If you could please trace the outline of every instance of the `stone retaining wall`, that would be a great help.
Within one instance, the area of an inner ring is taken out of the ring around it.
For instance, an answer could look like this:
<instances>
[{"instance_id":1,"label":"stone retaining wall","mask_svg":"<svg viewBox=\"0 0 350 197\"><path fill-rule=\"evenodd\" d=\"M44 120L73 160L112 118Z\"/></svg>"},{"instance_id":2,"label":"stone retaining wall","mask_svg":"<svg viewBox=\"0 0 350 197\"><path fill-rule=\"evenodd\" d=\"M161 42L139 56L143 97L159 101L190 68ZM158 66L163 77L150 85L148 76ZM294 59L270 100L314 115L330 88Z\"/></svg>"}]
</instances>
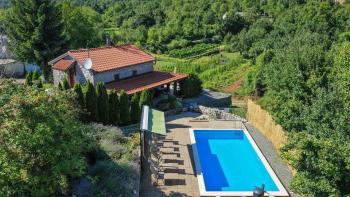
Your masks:
<instances>
[{"instance_id":1,"label":"stone retaining wall","mask_svg":"<svg viewBox=\"0 0 350 197\"><path fill-rule=\"evenodd\" d=\"M224 120L234 120L238 121L247 122L247 120L241 117L217 108L213 108L202 106L198 106L198 107L196 110L204 115L206 115L210 118L209 119L219 120L217 119Z\"/></svg>"}]
</instances>

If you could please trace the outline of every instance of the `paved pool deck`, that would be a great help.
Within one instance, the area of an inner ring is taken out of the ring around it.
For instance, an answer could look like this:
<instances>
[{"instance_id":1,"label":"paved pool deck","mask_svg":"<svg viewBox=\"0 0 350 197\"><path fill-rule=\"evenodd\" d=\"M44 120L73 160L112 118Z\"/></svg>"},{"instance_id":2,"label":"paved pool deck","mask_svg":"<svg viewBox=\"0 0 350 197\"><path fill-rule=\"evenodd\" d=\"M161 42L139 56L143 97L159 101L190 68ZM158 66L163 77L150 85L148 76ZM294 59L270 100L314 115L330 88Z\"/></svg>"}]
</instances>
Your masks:
<instances>
[{"instance_id":1,"label":"paved pool deck","mask_svg":"<svg viewBox=\"0 0 350 197\"><path fill-rule=\"evenodd\" d=\"M170 165L173 169L165 172L164 177L165 181L163 185L156 186L152 185L150 169L149 171L147 167L142 171L140 197L146 197L181 196L188 197L199 197L199 193L197 177L195 176L193 162L190 138L189 135L189 128L212 128L216 129L227 128L240 128L242 122L234 121L220 121L198 122L192 122L193 118L200 116L201 114L185 112L177 115L167 116L166 121L167 132L166 141L163 146L166 146L168 150L172 150L167 154L163 154L164 165ZM292 178L292 175L286 164L279 158L277 152L269 141L256 129L247 122L245 125L250 133L281 181L288 191L289 184ZM290 190L291 196L295 196Z\"/></svg>"}]
</instances>

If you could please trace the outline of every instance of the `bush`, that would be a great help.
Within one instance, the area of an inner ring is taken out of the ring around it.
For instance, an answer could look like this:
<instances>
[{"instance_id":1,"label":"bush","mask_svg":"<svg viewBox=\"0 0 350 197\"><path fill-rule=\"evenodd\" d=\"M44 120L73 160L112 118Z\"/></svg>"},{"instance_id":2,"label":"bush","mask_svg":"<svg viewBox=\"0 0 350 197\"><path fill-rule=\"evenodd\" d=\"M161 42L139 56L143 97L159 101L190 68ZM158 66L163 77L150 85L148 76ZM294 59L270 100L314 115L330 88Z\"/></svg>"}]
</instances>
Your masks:
<instances>
[{"instance_id":1,"label":"bush","mask_svg":"<svg viewBox=\"0 0 350 197\"><path fill-rule=\"evenodd\" d=\"M189 77L184 80L180 82L180 94L184 96L185 98L192 97L196 96L200 94L202 90L202 83L201 81L196 75L190 74Z\"/></svg>"},{"instance_id":2,"label":"bush","mask_svg":"<svg viewBox=\"0 0 350 197\"><path fill-rule=\"evenodd\" d=\"M134 94L131 100L130 112L131 118L131 122L134 123L139 123L140 119L140 110L141 112L139 102L139 96L138 94Z\"/></svg>"},{"instance_id":3,"label":"bush","mask_svg":"<svg viewBox=\"0 0 350 197\"><path fill-rule=\"evenodd\" d=\"M71 88L69 83L67 79L68 78L64 78L62 84L63 82L62 86L63 90L69 90Z\"/></svg>"},{"instance_id":4,"label":"bush","mask_svg":"<svg viewBox=\"0 0 350 197\"><path fill-rule=\"evenodd\" d=\"M104 84L105 83L99 82L96 87L97 99L97 120L102 123L107 124L109 123L109 117L108 102L108 98L107 91Z\"/></svg>"},{"instance_id":5,"label":"bush","mask_svg":"<svg viewBox=\"0 0 350 197\"><path fill-rule=\"evenodd\" d=\"M129 100L128 96L124 90L123 89L120 93L120 121L121 125L128 125L130 122L130 107Z\"/></svg>"},{"instance_id":6,"label":"bush","mask_svg":"<svg viewBox=\"0 0 350 197\"><path fill-rule=\"evenodd\" d=\"M117 92L113 90L109 93L109 119L111 124L118 125L120 118L119 102L119 98Z\"/></svg>"},{"instance_id":7,"label":"bush","mask_svg":"<svg viewBox=\"0 0 350 197\"><path fill-rule=\"evenodd\" d=\"M35 72L32 72L32 81L34 81L39 80L40 76L40 75L37 71L33 71Z\"/></svg>"},{"instance_id":8,"label":"bush","mask_svg":"<svg viewBox=\"0 0 350 197\"><path fill-rule=\"evenodd\" d=\"M89 111L89 119L90 121L94 121L96 120L97 110L97 103L96 92L94 87L92 83L91 82L87 82L86 87L87 85L87 89L85 95L85 103L87 111L88 113Z\"/></svg>"},{"instance_id":9,"label":"bush","mask_svg":"<svg viewBox=\"0 0 350 197\"><path fill-rule=\"evenodd\" d=\"M172 50L169 52L169 56L179 58L187 58L192 56L196 56L207 52L216 48L217 46L218 45L210 44L206 44L202 43L204 44L197 44L197 45L185 48L176 49Z\"/></svg>"},{"instance_id":10,"label":"bush","mask_svg":"<svg viewBox=\"0 0 350 197\"><path fill-rule=\"evenodd\" d=\"M139 104L139 105L141 109L143 105L153 106L152 105L152 96L150 91L149 90L145 90L141 92L141 94Z\"/></svg>"},{"instance_id":11,"label":"bush","mask_svg":"<svg viewBox=\"0 0 350 197\"><path fill-rule=\"evenodd\" d=\"M79 84L75 84L74 89L75 93L76 91L77 97L78 103L79 103L81 108L83 109L85 105L84 102L85 104L84 100L84 96L81 85Z\"/></svg>"},{"instance_id":12,"label":"bush","mask_svg":"<svg viewBox=\"0 0 350 197\"><path fill-rule=\"evenodd\" d=\"M0 127L0 196L61 196L68 195L69 191L69 182L72 177L81 176L84 172L86 167L83 153L87 145L84 133L87 129L82 123L77 120L78 111L74 97L68 92L57 91L53 89L48 92L40 90L33 86L32 87L19 84L14 81L5 80L0 82L0 91L8 94L0 94L0 125L7 125Z\"/></svg>"},{"instance_id":13,"label":"bush","mask_svg":"<svg viewBox=\"0 0 350 197\"><path fill-rule=\"evenodd\" d=\"M30 72L26 74L25 83L26 84L30 86L33 84L32 77L32 73Z\"/></svg>"}]
</instances>

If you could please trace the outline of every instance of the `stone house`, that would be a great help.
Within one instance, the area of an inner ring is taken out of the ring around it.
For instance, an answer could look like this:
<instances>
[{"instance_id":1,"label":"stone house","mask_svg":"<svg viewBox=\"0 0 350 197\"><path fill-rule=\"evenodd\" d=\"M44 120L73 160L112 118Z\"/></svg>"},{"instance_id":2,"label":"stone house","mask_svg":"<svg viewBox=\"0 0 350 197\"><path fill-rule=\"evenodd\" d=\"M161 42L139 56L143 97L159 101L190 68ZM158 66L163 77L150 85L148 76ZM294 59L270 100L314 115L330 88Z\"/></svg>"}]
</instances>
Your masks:
<instances>
[{"instance_id":1,"label":"stone house","mask_svg":"<svg viewBox=\"0 0 350 197\"><path fill-rule=\"evenodd\" d=\"M76 50L71 50L49 62L52 67L54 83L57 86L65 77L72 87L76 82L81 84L89 81L95 85L99 82L105 83L107 88L119 90L124 89L129 95L140 91L174 83L187 77L188 76L184 74L170 73L154 71L153 66L155 62L155 58L149 54L130 44L124 45L96 48Z\"/></svg>"}]
</instances>

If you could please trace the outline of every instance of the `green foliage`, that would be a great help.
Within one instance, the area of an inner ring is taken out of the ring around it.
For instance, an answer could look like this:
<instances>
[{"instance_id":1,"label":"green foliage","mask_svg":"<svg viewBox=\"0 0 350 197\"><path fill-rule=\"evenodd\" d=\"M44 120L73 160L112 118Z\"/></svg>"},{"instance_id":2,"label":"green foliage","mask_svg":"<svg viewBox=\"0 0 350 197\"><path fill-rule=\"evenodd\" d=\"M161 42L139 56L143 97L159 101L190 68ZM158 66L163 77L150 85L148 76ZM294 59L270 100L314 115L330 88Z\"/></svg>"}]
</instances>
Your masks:
<instances>
[{"instance_id":1,"label":"green foliage","mask_svg":"<svg viewBox=\"0 0 350 197\"><path fill-rule=\"evenodd\" d=\"M134 94L131 99L130 107L130 111L131 121L133 123L139 123L140 121L141 110L139 102L140 102L140 99L138 94Z\"/></svg>"},{"instance_id":2,"label":"green foliage","mask_svg":"<svg viewBox=\"0 0 350 197\"><path fill-rule=\"evenodd\" d=\"M131 120L130 113L130 108L129 97L126 93L126 92L122 90L120 93L120 100L119 104L120 114L120 124L123 125L127 125L129 124Z\"/></svg>"},{"instance_id":3,"label":"green foliage","mask_svg":"<svg viewBox=\"0 0 350 197\"><path fill-rule=\"evenodd\" d=\"M87 176L92 180L92 185L84 192L83 196L119 196L117 195L128 196L132 193L136 179L134 167L138 158L139 144L140 140L139 135L135 134L130 136L124 136L120 130L115 127L110 127L98 125L93 125L93 132L91 132L92 138L95 139L98 149L96 153L97 162L92 166Z\"/></svg>"},{"instance_id":4,"label":"green foliage","mask_svg":"<svg viewBox=\"0 0 350 197\"><path fill-rule=\"evenodd\" d=\"M60 82L58 85L58 89L61 90L63 90L62 84Z\"/></svg>"},{"instance_id":5,"label":"green foliage","mask_svg":"<svg viewBox=\"0 0 350 197\"><path fill-rule=\"evenodd\" d=\"M139 105L142 110L142 106L145 105L152 106L152 96L150 91L148 90L143 90L141 93L140 99L139 101Z\"/></svg>"},{"instance_id":6,"label":"green foliage","mask_svg":"<svg viewBox=\"0 0 350 197\"><path fill-rule=\"evenodd\" d=\"M32 73L30 72L26 74L25 80L25 84L29 85L30 87L33 83L32 78Z\"/></svg>"},{"instance_id":7,"label":"green foliage","mask_svg":"<svg viewBox=\"0 0 350 197\"><path fill-rule=\"evenodd\" d=\"M41 75L37 72L39 71L34 71L32 74L32 81L34 81L39 80L40 76Z\"/></svg>"},{"instance_id":8,"label":"green foliage","mask_svg":"<svg viewBox=\"0 0 350 197\"><path fill-rule=\"evenodd\" d=\"M120 110L119 99L118 95L116 91L112 90L109 94L109 119L111 124L118 125L120 118Z\"/></svg>"},{"instance_id":9,"label":"green foliage","mask_svg":"<svg viewBox=\"0 0 350 197\"><path fill-rule=\"evenodd\" d=\"M67 90L71 89L70 85L67 78L64 78L62 82L62 86L63 90Z\"/></svg>"},{"instance_id":10,"label":"green foliage","mask_svg":"<svg viewBox=\"0 0 350 197\"><path fill-rule=\"evenodd\" d=\"M77 84L74 85L74 90L77 96L77 98L78 102L82 109L83 107L84 109L85 105L84 96L81 85L77 83Z\"/></svg>"},{"instance_id":11,"label":"green foliage","mask_svg":"<svg viewBox=\"0 0 350 197\"><path fill-rule=\"evenodd\" d=\"M202 83L200 79L195 75L191 74L189 77L184 80L180 82L180 92L185 98L192 97L196 96L200 94L202 90Z\"/></svg>"},{"instance_id":12,"label":"green foliage","mask_svg":"<svg viewBox=\"0 0 350 197\"><path fill-rule=\"evenodd\" d=\"M109 123L109 108L108 104L109 104L107 91L103 82L99 82L96 86L97 100L97 121L107 124Z\"/></svg>"},{"instance_id":13,"label":"green foliage","mask_svg":"<svg viewBox=\"0 0 350 197\"><path fill-rule=\"evenodd\" d=\"M12 0L11 2L12 6L7 19L6 31L10 40L11 40L10 45L11 52L15 54L18 59L24 62L36 63L37 65L41 66L46 81L51 73L51 69L47 62L62 53L65 40L63 36L63 27L61 21L60 11L56 7L54 1L19 0Z\"/></svg>"},{"instance_id":14,"label":"green foliage","mask_svg":"<svg viewBox=\"0 0 350 197\"><path fill-rule=\"evenodd\" d=\"M89 120L91 121L95 121L97 118L97 98L95 89L92 83L91 82L87 82L86 85L87 89L85 93L85 103L87 111L88 113L89 111Z\"/></svg>"},{"instance_id":15,"label":"green foliage","mask_svg":"<svg viewBox=\"0 0 350 197\"><path fill-rule=\"evenodd\" d=\"M208 54L209 55L219 51L217 47L217 45L211 44L198 44L191 47L176 49L169 51L169 56L177 58L189 58L193 56L197 56L204 53ZM208 53L208 51L213 52L209 54Z\"/></svg>"},{"instance_id":16,"label":"green foliage","mask_svg":"<svg viewBox=\"0 0 350 197\"><path fill-rule=\"evenodd\" d=\"M101 24L101 15L92 9L88 7L79 7L75 6L70 2L65 1L59 5L60 11L61 9L62 14L64 29L64 33L68 44L70 49L78 49L84 47L84 48L91 47L97 47L103 43L102 32L99 30L102 29Z\"/></svg>"},{"instance_id":17,"label":"green foliage","mask_svg":"<svg viewBox=\"0 0 350 197\"><path fill-rule=\"evenodd\" d=\"M2 80L0 83L0 91L5 94L0 94L0 111L2 111L0 118L0 125L7 125L0 128L0 196L60 196L68 194L69 190L69 178L81 176L86 168L85 161L83 154L87 145L84 133L87 129L82 123L77 120L78 112L74 97L68 92L57 91L53 89L48 92L40 90L33 86L26 86L19 84L14 81Z\"/></svg>"}]
</instances>

